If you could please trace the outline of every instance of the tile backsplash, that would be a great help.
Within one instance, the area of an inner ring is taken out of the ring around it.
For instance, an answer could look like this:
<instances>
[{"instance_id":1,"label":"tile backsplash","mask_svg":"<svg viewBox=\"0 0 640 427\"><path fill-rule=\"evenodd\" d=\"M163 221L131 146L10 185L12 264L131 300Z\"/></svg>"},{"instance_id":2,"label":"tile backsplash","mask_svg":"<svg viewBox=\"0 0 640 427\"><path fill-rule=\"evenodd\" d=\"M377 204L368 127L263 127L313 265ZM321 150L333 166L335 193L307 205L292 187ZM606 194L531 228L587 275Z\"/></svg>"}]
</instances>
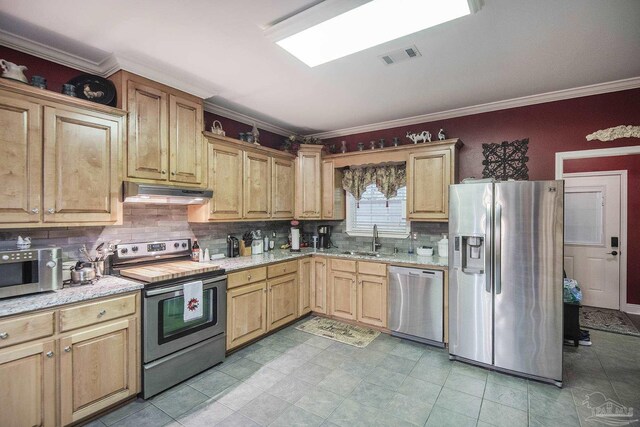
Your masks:
<instances>
[{"instance_id":1,"label":"tile backsplash","mask_svg":"<svg viewBox=\"0 0 640 427\"><path fill-rule=\"evenodd\" d=\"M0 230L0 241L9 241L16 240L18 236L30 236L34 245L49 245L60 246L63 250L63 258L73 260L80 258L78 250L84 244L90 249L96 247L98 243L118 239L125 243L182 238L196 238L202 247L208 247L211 253L224 253L226 249L226 235L231 234L239 238L245 231L259 229L271 236L274 230L277 234L277 246L287 241L289 230L289 221L237 222L211 223L188 223L187 218L187 207L174 205L124 204L123 224L118 226L94 227L62 227L46 229L22 229ZM359 237L349 236L345 231L346 221L306 221L302 223L303 233L316 234L317 225L328 224L332 225L332 240L335 246L346 249L369 250L372 237ZM447 223L425 223L413 222L412 231L418 233L417 244L435 246L442 234L447 232ZM380 238L382 252L392 252L394 247L405 253L409 245L408 239Z\"/></svg>"}]
</instances>

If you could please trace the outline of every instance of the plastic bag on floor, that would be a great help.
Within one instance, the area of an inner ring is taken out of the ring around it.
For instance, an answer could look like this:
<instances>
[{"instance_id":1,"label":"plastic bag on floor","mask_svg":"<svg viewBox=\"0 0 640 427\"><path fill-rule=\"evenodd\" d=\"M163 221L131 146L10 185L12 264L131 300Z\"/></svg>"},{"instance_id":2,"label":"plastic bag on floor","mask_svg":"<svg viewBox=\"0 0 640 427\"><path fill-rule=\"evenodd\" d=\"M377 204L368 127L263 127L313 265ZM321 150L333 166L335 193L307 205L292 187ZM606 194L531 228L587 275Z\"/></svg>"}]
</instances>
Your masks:
<instances>
[{"instance_id":1,"label":"plastic bag on floor","mask_svg":"<svg viewBox=\"0 0 640 427\"><path fill-rule=\"evenodd\" d=\"M577 304L581 303L582 297L582 293L580 289L576 280L572 279L565 278L563 285L563 295L564 303Z\"/></svg>"}]
</instances>

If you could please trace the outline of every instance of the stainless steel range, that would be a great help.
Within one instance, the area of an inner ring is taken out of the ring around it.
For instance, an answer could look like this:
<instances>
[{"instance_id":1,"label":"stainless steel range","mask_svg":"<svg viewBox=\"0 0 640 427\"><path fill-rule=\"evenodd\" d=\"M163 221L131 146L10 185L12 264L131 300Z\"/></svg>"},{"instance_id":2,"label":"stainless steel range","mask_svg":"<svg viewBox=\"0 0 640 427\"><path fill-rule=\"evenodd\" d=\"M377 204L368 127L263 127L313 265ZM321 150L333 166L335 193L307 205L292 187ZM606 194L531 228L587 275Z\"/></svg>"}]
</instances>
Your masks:
<instances>
[{"instance_id":1,"label":"stainless steel range","mask_svg":"<svg viewBox=\"0 0 640 427\"><path fill-rule=\"evenodd\" d=\"M145 399L159 393L223 361L225 356L226 300L227 277L224 270L208 263L197 263L190 261L191 243L189 239L161 241L117 245L112 264L112 273L144 282L142 310L143 315L142 328L142 394ZM202 282L202 314L199 318L185 320L185 287L195 282Z\"/></svg>"}]
</instances>

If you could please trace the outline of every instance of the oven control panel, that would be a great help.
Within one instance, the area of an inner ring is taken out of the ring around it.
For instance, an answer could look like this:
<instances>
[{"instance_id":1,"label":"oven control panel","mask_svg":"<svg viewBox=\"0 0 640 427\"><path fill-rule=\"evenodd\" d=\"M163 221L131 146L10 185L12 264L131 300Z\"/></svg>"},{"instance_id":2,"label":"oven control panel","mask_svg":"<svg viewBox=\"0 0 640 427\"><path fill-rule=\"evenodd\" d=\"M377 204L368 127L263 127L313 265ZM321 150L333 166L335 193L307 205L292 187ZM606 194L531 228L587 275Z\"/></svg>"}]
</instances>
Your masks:
<instances>
[{"instance_id":1,"label":"oven control panel","mask_svg":"<svg viewBox=\"0 0 640 427\"><path fill-rule=\"evenodd\" d=\"M146 242L121 244L116 245L117 258L122 259L142 258L155 257L159 256L185 253L189 253L191 249L191 243L190 239L179 239L177 240Z\"/></svg>"}]
</instances>

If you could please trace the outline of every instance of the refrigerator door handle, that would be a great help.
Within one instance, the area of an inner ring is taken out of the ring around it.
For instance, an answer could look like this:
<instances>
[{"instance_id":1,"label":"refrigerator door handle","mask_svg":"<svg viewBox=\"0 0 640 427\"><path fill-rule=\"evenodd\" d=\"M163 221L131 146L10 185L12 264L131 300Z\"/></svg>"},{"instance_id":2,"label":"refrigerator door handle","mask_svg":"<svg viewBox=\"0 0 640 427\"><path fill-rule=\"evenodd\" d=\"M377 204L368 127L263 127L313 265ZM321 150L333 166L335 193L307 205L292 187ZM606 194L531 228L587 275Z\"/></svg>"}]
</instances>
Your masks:
<instances>
[{"instance_id":1,"label":"refrigerator door handle","mask_svg":"<svg viewBox=\"0 0 640 427\"><path fill-rule=\"evenodd\" d=\"M494 263L493 276L495 291L496 296L501 293L501 226L502 206L498 203L496 203L495 208L495 218L494 251Z\"/></svg>"},{"instance_id":2,"label":"refrigerator door handle","mask_svg":"<svg viewBox=\"0 0 640 427\"><path fill-rule=\"evenodd\" d=\"M491 204L486 204L486 225L487 235L486 233L484 242L485 254L485 284L486 292L491 293L492 291L492 279L491 256L491 247L490 240L486 238L490 235L490 230L492 230L492 208Z\"/></svg>"}]
</instances>

